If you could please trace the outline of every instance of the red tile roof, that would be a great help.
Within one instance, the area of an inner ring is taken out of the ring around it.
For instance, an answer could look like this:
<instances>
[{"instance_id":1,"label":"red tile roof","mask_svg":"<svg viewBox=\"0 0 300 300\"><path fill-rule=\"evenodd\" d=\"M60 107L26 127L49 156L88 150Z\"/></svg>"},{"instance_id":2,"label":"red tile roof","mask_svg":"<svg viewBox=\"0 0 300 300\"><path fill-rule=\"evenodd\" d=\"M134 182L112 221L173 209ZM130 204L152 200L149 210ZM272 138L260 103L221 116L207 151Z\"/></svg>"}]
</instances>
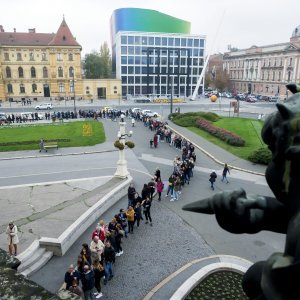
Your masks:
<instances>
[{"instance_id":1,"label":"red tile roof","mask_svg":"<svg viewBox=\"0 0 300 300\"><path fill-rule=\"evenodd\" d=\"M64 18L56 34L52 40L49 44L49 45L54 46L81 46L77 43L76 39L73 36L67 24L66 23Z\"/></svg>"},{"instance_id":2,"label":"red tile roof","mask_svg":"<svg viewBox=\"0 0 300 300\"><path fill-rule=\"evenodd\" d=\"M79 46L81 47L73 36L69 28L64 19L63 20L56 34L52 33L20 32L0 32L0 45L11 46L48 46L46 45L53 46Z\"/></svg>"}]
</instances>

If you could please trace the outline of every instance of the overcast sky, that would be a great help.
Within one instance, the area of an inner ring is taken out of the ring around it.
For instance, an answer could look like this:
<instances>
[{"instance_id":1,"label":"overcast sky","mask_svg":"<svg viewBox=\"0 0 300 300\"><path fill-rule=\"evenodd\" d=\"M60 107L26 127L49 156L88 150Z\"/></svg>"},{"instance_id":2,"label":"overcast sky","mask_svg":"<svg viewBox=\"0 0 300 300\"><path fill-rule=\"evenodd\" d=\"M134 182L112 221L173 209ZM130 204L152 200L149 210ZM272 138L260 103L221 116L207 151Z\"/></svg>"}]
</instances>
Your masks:
<instances>
[{"instance_id":1,"label":"overcast sky","mask_svg":"<svg viewBox=\"0 0 300 300\"><path fill-rule=\"evenodd\" d=\"M126 7L147 8L156 10L187 21L191 22L191 33L207 36L207 51L212 53L225 52L228 45L241 49L250 47L254 45L260 46L284 42L288 42L295 27L300 26L300 0L285 0L281 6L282 1L266 0L112 0L108 1L102 0L0 0L0 23L7 32L12 32L14 27L19 32L27 32L28 28L36 28L37 32L51 33L56 32L64 16L73 34L82 46L82 56L94 50L99 50L101 44L106 41L110 44L110 30L109 23L112 12L116 9Z\"/></svg>"}]
</instances>

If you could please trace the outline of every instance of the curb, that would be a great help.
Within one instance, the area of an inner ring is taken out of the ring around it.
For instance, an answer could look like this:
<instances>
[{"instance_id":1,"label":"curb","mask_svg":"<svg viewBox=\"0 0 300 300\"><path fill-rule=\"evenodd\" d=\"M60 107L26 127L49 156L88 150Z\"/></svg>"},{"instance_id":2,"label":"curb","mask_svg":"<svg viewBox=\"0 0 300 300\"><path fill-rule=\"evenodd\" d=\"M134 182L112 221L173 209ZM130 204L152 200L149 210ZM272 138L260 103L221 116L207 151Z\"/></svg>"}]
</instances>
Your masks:
<instances>
[{"instance_id":1,"label":"curb","mask_svg":"<svg viewBox=\"0 0 300 300\"><path fill-rule=\"evenodd\" d=\"M23 159L34 158L42 158L60 156L69 156L76 155L91 154L104 153L109 152L113 152L120 151L117 149L110 149L112 150L94 151L77 152L71 153L64 153L66 154L61 153L55 154L39 155L35 155L21 156L5 158L0 158L0 161Z\"/></svg>"},{"instance_id":2,"label":"curb","mask_svg":"<svg viewBox=\"0 0 300 300\"><path fill-rule=\"evenodd\" d=\"M252 262L239 257L228 255L213 255L205 258L193 260L180 268L171 274L163 280L157 285L149 291L147 295L142 300L147 300L154 299L157 292L164 287L173 279L178 275L188 269L195 264L203 262L208 262L205 266L201 268L186 280L175 290L173 295L169 300L180 300L185 298L188 294L199 282L212 273L219 270L234 270L243 274L252 264ZM209 262L211 261L215 261L216 259L220 262Z\"/></svg>"},{"instance_id":3,"label":"curb","mask_svg":"<svg viewBox=\"0 0 300 300\"><path fill-rule=\"evenodd\" d=\"M193 144L196 148L202 152L214 161L219 164L223 166L224 166L224 162L223 162L219 160L201 147L197 144L186 137L175 129L169 125L167 125L168 128L174 132L182 137L189 142ZM238 167L237 167L233 165L229 165L230 168L244 172L252 174L261 176L265 176L265 174L258 172L253 171Z\"/></svg>"}]
</instances>

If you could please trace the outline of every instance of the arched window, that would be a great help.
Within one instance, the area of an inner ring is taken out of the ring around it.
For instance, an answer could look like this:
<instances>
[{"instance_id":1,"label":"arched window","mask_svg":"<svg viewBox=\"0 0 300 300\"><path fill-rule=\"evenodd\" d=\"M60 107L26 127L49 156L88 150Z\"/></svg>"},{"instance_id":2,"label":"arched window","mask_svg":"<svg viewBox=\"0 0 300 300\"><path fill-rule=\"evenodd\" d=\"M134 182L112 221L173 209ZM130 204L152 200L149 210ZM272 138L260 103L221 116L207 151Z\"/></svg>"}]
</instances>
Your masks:
<instances>
[{"instance_id":1,"label":"arched window","mask_svg":"<svg viewBox=\"0 0 300 300\"><path fill-rule=\"evenodd\" d=\"M73 54L71 53L69 53L69 61L73 61Z\"/></svg>"},{"instance_id":2,"label":"arched window","mask_svg":"<svg viewBox=\"0 0 300 300\"><path fill-rule=\"evenodd\" d=\"M43 67L43 78L48 78L48 71L47 67Z\"/></svg>"},{"instance_id":3,"label":"arched window","mask_svg":"<svg viewBox=\"0 0 300 300\"><path fill-rule=\"evenodd\" d=\"M11 71L10 67L7 66L6 69L6 76L7 78L11 78Z\"/></svg>"},{"instance_id":4,"label":"arched window","mask_svg":"<svg viewBox=\"0 0 300 300\"><path fill-rule=\"evenodd\" d=\"M70 82L70 87L69 85L70 89L70 92L73 93L74 93L74 83L72 79Z\"/></svg>"},{"instance_id":5,"label":"arched window","mask_svg":"<svg viewBox=\"0 0 300 300\"><path fill-rule=\"evenodd\" d=\"M17 53L17 60L19 61L23 60L22 59L21 53Z\"/></svg>"},{"instance_id":6,"label":"arched window","mask_svg":"<svg viewBox=\"0 0 300 300\"><path fill-rule=\"evenodd\" d=\"M63 71L62 67L59 67L58 70L58 77L63 77Z\"/></svg>"},{"instance_id":7,"label":"arched window","mask_svg":"<svg viewBox=\"0 0 300 300\"><path fill-rule=\"evenodd\" d=\"M75 68L71 67L69 69L69 77L73 78L74 76L74 69Z\"/></svg>"},{"instance_id":8,"label":"arched window","mask_svg":"<svg viewBox=\"0 0 300 300\"><path fill-rule=\"evenodd\" d=\"M20 84L20 93L25 93L25 88L24 84Z\"/></svg>"},{"instance_id":9,"label":"arched window","mask_svg":"<svg viewBox=\"0 0 300 300\"><path fill-rule=\"evenodd\" d=\"M64 84L63 83L59 83L59 93L63 93L64 91Z\"/></svg>"},{"instance_id":10,"label":"arched window","mask_svg":"<svg viewBox=\"0 0 300 300\"><path fill-rule=\"evenodd\" d=\"M36 71L34 67L31 67L31 78L36 78Z\"/></svg>"},{"instance_id":11,"label":"arched window","mask_svg":"<svg viewBox=\"0 0 300 300\"><path fill-rule=\"evenodd\" d=\"M20 67L18 69L19 78L23 78L24 76L23 69L24 68Z\"/></svg>"},{"instance_id":12,"label":"arched window","mask_svg":"<svg viewBox=\"0 0 300 300\"><path fill-rule=\"evenodd\" d=\"M35 93L37 89L37 86L34 82L32 85L32 92Z\"/></svg>"},{"instance_id":13,"label":"arched window","mask_svg":"<svg viewBox=\"0 0 300 300\"><path fill-rule=\"evenodd\" d=\"M8 84L7 87L8 94L9 93L13 93L13 88L12 84Z\"/></svg>"}]
</instances>

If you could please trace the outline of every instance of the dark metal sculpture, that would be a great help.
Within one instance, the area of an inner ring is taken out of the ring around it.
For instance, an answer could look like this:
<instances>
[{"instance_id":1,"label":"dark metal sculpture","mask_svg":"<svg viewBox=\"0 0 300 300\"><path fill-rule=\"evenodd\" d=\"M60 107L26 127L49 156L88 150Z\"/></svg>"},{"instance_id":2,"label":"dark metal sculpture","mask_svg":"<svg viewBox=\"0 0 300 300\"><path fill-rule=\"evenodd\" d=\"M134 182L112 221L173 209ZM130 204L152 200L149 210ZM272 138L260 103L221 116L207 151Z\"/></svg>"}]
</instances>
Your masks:
<instances>
[{"instance_id":1,"label":"dark metal sculpture","mask_svg":"<svg viewBox=\"0 0 300 300\"><path fill-rule=\"evenodd\" d=\"M220 227L232 233L256 233L262 230L266 230L286 234L285 248L283 253L274 253L265 261L255 263L245 274L243 280L243 289L250 299L286 300L293 299L300 299L300 175L300 85L290 84L286 86L294 95L290 97L282 104L277 104L278 111L270 115L266 121L262 130L262 138L272 152L272 159L266 170L266 181L276 197L253 196L249 197L243 189L219 193L210 198L192 203L183 207L184 210L215 215Z\"/></svg>"}]
</instances>

